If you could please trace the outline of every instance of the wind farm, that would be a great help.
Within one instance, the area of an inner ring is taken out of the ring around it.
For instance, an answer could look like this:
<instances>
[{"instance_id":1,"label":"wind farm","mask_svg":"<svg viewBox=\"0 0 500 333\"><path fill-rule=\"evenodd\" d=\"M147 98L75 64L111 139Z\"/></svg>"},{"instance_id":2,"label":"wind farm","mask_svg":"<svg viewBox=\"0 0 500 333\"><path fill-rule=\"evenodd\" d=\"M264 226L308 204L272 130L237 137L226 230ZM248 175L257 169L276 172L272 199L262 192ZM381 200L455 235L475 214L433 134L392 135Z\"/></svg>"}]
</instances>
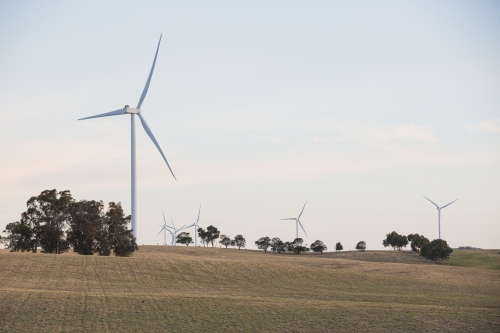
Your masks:
<instances>
[{"instance_id":1,"label":"wind farm","mask_svg":"<svg viewBox=\"0 0 500 333\"><path fill-rule=\"evenodd\" d=\"M1 7L0 97L4 111L0 127L0 282L0 332L291 332L500 332L500 209L500 97L500 4L494 1L464 2L350 2L346 1L226 2L165 1L131 2L5 2Z\"/></svg>"}]
</instances>

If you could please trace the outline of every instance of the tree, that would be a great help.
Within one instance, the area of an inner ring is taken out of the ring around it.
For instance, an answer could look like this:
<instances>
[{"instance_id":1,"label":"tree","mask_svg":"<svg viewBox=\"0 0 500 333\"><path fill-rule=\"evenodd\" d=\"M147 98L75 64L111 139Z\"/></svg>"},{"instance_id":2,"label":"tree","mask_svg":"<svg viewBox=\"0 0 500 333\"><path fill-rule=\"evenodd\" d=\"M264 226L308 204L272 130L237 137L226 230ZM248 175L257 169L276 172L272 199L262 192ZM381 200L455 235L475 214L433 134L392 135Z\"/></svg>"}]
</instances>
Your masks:
<instances>
[{"instance_id":1,"label":"tree","mask_svg":"<svg viewBox=\"0 0 500 333\"><path fill-rule=\"evenodd\" d=\"M336 252L339 251L343 250L343 247L341 243L339 242L337 242L336 245Z\"/></svg>"},{"instance_id":2,"label":"tree","mask_svg":"<svg viewBox=\"0 0 500 333\"><path fill-rule=\"evenodd\" d=\"M176 236L176 243L183 244L187 246L188 246L193 243L193 240L191 236L190 238L190 233L188 232L181 232L180 234Z\"/></svg>"},{"instance_id":3,"label":"tree","mask_svg":"<svg viewBox=\"0 0 500 333\"><path fill-rule=\"evenodd\" d=\"M365 241L361 241L359 242L358 242L355 248L358 250L363 251L365 251L366 247L366 243Z\"/></svg>"},{"instance_id":4,"label":"tree","mask_svg":"<svg viewBox=\"0 0 500 333\"><path fill-rule=\"evenodd\" d=\"M5 243L6 247L10 249L11 252L19 251L23 252L28 251L32 251L36 252L36 245L33 250L33 234L32 230L22 219L21 221L13 222L8 224L3 232L7 233L7 237L1 239L3 243Z\"/></svg>"},{"instance_id":5,"label":"tree","mask_svg":"<svg viewBox=\"0 0 500 333\"><path fill-rule=\"evenodd\" d=\"M100 238L104 243L104 248L108 247L117 256L129 257L134 251L138 250L135 237L133 236L132 231L127 229L128 224L130 223L131 215L125 216L120 202L116 204L113 202L108 203L108 210L105 215L102 231L105 231L103 236L107 236L107 239Z\"/></svg>"},{"instance_id":6,"label":"tree","mask_svg":"<svg viewBox=\"0 0 500 333\"><path fill-rule=\"evenodd\" d=\"M220 232L217 228L211 225L209 226L208 226L203 238L202 235L198 234L200 235L200 238L204 239L207 245L210 244L211 244L213 248L214 246L215 241L219 238Z\"/></svg>"},{"instance_id":7,"label":"tree","mask_svg":"<svg viewBox=\"0 0 500 333\"><path fill-rule=\"evenodd\" d=\"M272 238L271 243L271 250L276 252L281 253L286 251L285 243L278 238L279 237L274 237L276 238Z\"/></svg>"},{"instance_id":8,"label":"tree","mask_svg":"<svg viewBox=\"0 0 500 333\"><path fill-rule=\"evenodd\" d=\"M224 235L221 235L220 238L220 242L219 240L220 244L221 244L227 248L230 244L231 246L231 240L228 236Z\"/></svg>"},{"instance_id":9,"label":"tree","mask_svg":"<svg viewBox=\"0 0 500 333\"><path fill-rule=\"evenodd\" d=\"M267 251L267 250L271 245L271 240L270 238L266 236L267 237L263 237L256 241L255 240L255 244L259 249L263 249L266 253Z\"/></svg>"},{"instance_id":10,"label":"tree","mask_svg":"<svg viewBox=\"0 0 500 333\"><path fill-rule=\"evenodd\" d=\"M320 252L322 255L323 251L325 251L327 250L327 246L320 240L317 240L310 245L310 249L314 251L315 252Z\"/></svg>"},{"instance_id":11,"label":"tree","mask_svg":"<svg viewBox=\"0 0 500 333\"><path fill-rule=\"evenodd\" d=\"M429 240L425 237L423 235L415 234L411 234L407 236L409 242L410 241L411 242L410 247L411 245L411 250L414 252L419 253L422 246L429 242Z\"/></svg>"},{"instance_id":12,"label":"tree","mask_svg":"<svg viewBox=\"0 0 500 333\"><path fill-rule=\"evenodd\" d=\"M207 236L207 231L200 227L197 229L198 235L200 238L201 243L205 246L204 247L208 245Z\"/></svg>"},{"instance_id":13,"label":"tree","mask_svg":"<svg viewBox=\"0 0 500 333\"><path fill-rule=\"evenodd\" d=\"M301 238L295 238L293 242L289 243L288 244L288 250L297 254L301 254L300 253L309 251L310 249L305 246L301 245L303 244L303 239Z\"/></svg>"},{"instance_id":14,"label":"tree","mask_svg":"<svg viewBox=\"0 0 500 333\"><path fill-rule=\"evenodd\" d=\"M246 245L246 239L240 234L239 234L235 236L234 241L234 245L238 247L238 249L240 249Z\"/></svg>"},{"instance_id":15,"label":"tree","mask_svg":"<svg viewBox=\"0 0 500 333\"><path fill-rule=\"evenodd\" d=\"M449 256L453 251L448 245L446 241L441 239L436 239L429 243L425 243L420 250L420 254L426 258L431 260L441 262L439 263L444 264L444 260L448 260Z\"/></svg>"},{"instance_id":16,"label":"tree","mask_svg":"<svg viewBox=\"0 0 500 333\"><path fill-rule=\"evenodd\" d=\"M36 252L40 245L42 252L59 254L65 252L69 249L69 245L65 238L64 232L67 228L68 208L73 199L69 191L64 191L58 192L54 189L41 192L40 195L31 197L27 202L27 210L21 214L21 220L8 225L5 230L8 234L6 242L8 247L15 251L19 250Z\"/></svg>"},{"instance_id":17,"label":"tree","mask_svg":"<svg viewBox=\"0 0 500 333\"><path fill-rule=\"evenodd\" d=\"M70 203L68 212L69 216L68 221L69 230L67 232L67 241L74 251L82 255L92 255L97 252L98 245L97 234L101 229L103 223L104 215L103 211L104 205L102 201L90 201L82 200L82 201Z\"/></svg>"},{"instance_id":18,"label":"tree","mask_svg":"<svg viewBox=\"0 0 500 333\"><path fill-rule=\"evenodd\" d=\"M383 244L385 248L389 246L393 247L393 250L399 249L397 250L401 251L402 247L406 247L408 243L408 240L406 236L400 235L396 232L394 231L389 234L386 235L386 239L383 240Z\"/></svg>"}]
</instances>

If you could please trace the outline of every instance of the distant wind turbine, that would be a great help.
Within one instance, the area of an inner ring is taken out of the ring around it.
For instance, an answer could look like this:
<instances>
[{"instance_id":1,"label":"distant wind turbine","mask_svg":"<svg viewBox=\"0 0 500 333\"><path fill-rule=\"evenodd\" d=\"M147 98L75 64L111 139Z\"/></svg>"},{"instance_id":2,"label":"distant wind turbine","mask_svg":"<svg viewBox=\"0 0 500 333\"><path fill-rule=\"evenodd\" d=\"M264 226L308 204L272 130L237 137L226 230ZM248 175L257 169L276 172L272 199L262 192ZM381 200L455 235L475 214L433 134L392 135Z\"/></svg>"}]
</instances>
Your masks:
<instances>
[{"instance_id":1,"label":"distant wind turbine","mask_svg":"<svg viewBox=\"0 0 500 333\"><path fill-rule=\"evenodd\" d=\"M168 229L166 228L171 228L166 224L166 220L163 211L162 212L164 219L164 224L159 226L161 227L161 229L157 236L163 231L164 233L164 244L162 245L166 245L166 232L168 231L170 233L172 232Z\"/></svg>"},{"instance_id":2,"label":"distant wind turbine","mask_svg":"<svg viewBox=\"0 0 500 333\"><path fill-rule=\"evenodd\" d=\"M176 228L174 223L173 220L171 220L173 227L169 227L173 229L173 232L171 232L172 238L172 240L171 245L176 246L176 237L178 232L184 229L185 225L185 224L181 227L178 229Z\"/></svg>"},{"instance_id":3,"label":"distant wind turbine","mask_svg":"<svg viewBox=\"0 0 500 333\"><path fill-rule=\"evenodd\" d=\"M457 199L455 200L441 207L440 207L435 203L426 197L424 195L424 199L425 198L433 204L435 205L438 211L438 238L441 239L440 234L440 215L441 209L442 209L450 205L456 201L459 199Z\"/></svg>"},{"instance_id":4,"label":"distant wind turbine","mask_svg":"<svg viewBox=\"0 0 500 333\"><path fill-rule=\"evenodd\" d=\"M302 210L297 218L284 218L280 220L295 220L296 222L296 238L298 238L298 226L300 225L306 236L307 237L308 237L307 234L300 221L300 218L304 210L305 206L307 202L308 201L306 201Z\"/></svg>"},{"instance_id":5,"label":"distant wind turbine","mask_svg":"<svg viewBox=\"0 0 500 333\"><path fill-rule=\"evenodd\" d=\"M131 108L126 104L124 108L84 118L78 119L81 120L127 114L131 114L131 227L134 237L137 238L137 202L136 183L137 185L136 176L136 143L135 120L135 115L138 116L144 129L155 145L166 163L174 179L176 178L162 150L145 120L141 113L142 111L141 106L147 94L155 66L160 45L161 39L161 35L160 38L154 59L146 84L140 97L140 99L136 108Z\"/></svg>"},{"instance_id":6,"label":"distant wind turbine","mask_svg":"<svg viewBox=\"0 0 500 333\"><path fill-rule=\"evenodd\" d=\"M184 228L187 228L194 227L195 233L194 231L195 239L195 246L197 246L197 230L199 226L198 226L200 215L201 210L201 206L200 204L198 217L196 223L194 223Z\"/></svg>"}]
</instances>

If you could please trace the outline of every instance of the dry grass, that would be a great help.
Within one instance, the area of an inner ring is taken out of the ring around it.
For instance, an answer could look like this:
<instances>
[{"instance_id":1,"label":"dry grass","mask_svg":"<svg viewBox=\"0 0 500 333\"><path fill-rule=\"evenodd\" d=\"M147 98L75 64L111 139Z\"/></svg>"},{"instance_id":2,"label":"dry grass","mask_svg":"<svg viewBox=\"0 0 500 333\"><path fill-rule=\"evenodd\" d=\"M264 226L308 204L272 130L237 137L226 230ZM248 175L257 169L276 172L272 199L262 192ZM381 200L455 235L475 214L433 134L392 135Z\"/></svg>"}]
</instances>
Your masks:
<instances>
[{"instance_id":1,"label":"dry grass","mask_svg":"<svg viewBox=\"0 0 500 333\"><path fill-rule=\"evenodd\" d=\"M54 255L0 252L0 331L5 332L227 332L345 332L357 330L380 332L408 331L485 332L500 332L500 272L494 270L435 265L408 253L395 253L388 251L357 253L286 255L243 250L179 247L144 246L133 258L82 256L72 254Z\"/></svg>"}]
</instances>

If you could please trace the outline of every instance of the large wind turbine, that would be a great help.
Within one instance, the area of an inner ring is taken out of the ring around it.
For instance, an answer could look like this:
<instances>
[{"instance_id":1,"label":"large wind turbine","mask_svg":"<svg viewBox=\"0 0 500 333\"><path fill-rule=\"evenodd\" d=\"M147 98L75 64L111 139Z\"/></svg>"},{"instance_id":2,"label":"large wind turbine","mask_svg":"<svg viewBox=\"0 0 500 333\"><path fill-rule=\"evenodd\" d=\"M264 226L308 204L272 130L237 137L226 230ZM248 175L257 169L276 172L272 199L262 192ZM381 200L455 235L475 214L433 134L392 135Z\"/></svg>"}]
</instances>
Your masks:
<instances>
[{"instance_id":1,"label":"large wind turbine","mask_svg":"<svg viewBox=\"0 0 500 333\"><path fill-rule=\"evenodd\" d=\"M306 236L307 237L308 237L307 234L300 221L300 218L302 214L304 209L307 202L308 201L306 201L302 210L297 218L284 218L280 220L295 220L296 222L296 238L298 238L298 226L300 225Z\"/></svg>"},{"instance_id":2,"label":"large wind turbine","mask_svg":"<svg viewBox=\"0 0 500 333\"><path fill-rule=\"evenodd\" d=\"M175 180L176 178L162 150L145 120L141 113L142 111L141 106L147 94L155 66L161 41L161 35L160 38L152 66L145 86L139 100L138 104L136 108L132 108L127 105L121 109L92 116L79 119L77 120L82 120L96 118L112 116L127 114L131 114L131 227L134 237L137 238L137 213L136 170L136 143L135 120L135 115L138 116L144 129L155 145L166 163Z\"/></svg>"},{"instance_id":3,"label":"large wind turbine","mask_svg":"<svg viewBox=\"0 0 500 333\"><path fill-rule=\"evenodd\" d=\"M195 239L195 246L197 246L197 232L199 219L200 217L201 206L200 204L198 217L196 223L193 223L193 224L186 227L185 227L186 229L192 227L194 227L195 233L194 231Z\"/></svg>"},{"instance_id":4,"label":"large wind turbine","mask_svg":"<svg viewBox=\"0 0 500 333\"><path fill-rule=\"evenodd\" d=\"M441 209L442 209L450 205L456 201L459 199L457 199L449 203L448 204L441 207L440 207L435 203L426 197L424 195L424 199L425 198L433 204L435 205L438 211L438 238L441 239L440 234L440 215Z\"/></svg>"}]
</instances>

